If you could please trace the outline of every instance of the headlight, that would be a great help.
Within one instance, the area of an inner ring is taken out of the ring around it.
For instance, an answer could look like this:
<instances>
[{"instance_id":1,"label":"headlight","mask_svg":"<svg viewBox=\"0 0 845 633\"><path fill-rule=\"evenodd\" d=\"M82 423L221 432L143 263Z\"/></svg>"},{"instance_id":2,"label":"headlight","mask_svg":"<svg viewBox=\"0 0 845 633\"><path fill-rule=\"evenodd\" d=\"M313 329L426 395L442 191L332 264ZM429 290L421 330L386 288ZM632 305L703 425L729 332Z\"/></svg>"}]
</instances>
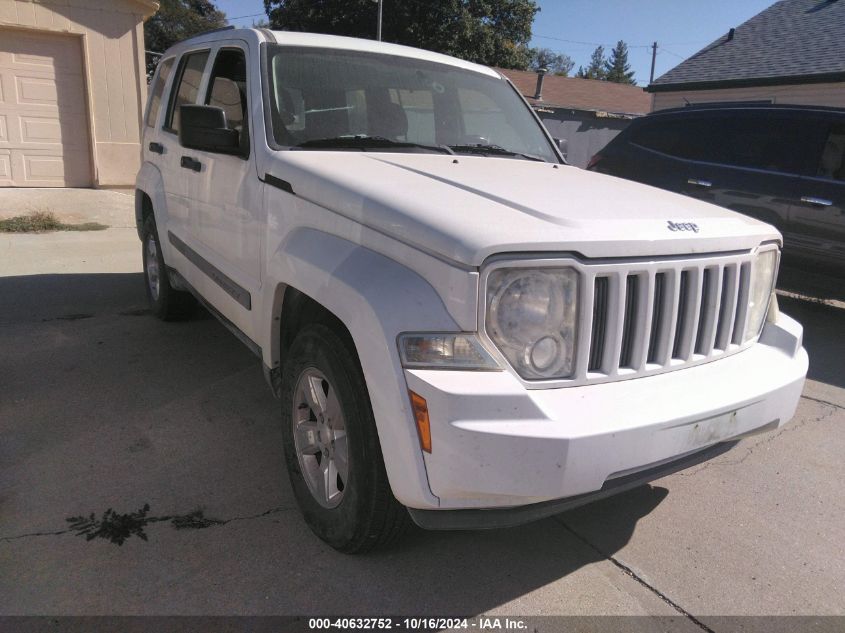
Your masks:
<instances>
[{"instance_id":1,"label":"headlight","mask_svg":"<svg viewBox=\"0 0 845 633\"><path fill-rule=\"evenodd\" d=\"M744 341L750 340L759 335L766 315L775 280L777 269L777 250L773 249L759 253L752 263L748 310Z\"/></svg>"},{"instance_id":2,"label":"headlight","mask_svg":"<svg viewBox=\"0 0 845 633\"><path fill-rule=\"evenodd\" d=\"M467 370L501 370L498 364L482 346L474 334L454 334L413 333L400 335L399 340L400 357L404 368Z\"/></svg>"},{"instance_id":3,"label":"headlight","mask_svg":"<svg viewBox=\"0 0 845 633\"><path fill-rule=\"evenodd\" d=\"M487 334L523 379L558 379L570 377L574 373L575 358L578 273L572 268L548 269L509 268L492 271L487 280L486 310L485 325Z\"/></svg>"}]
</instances>

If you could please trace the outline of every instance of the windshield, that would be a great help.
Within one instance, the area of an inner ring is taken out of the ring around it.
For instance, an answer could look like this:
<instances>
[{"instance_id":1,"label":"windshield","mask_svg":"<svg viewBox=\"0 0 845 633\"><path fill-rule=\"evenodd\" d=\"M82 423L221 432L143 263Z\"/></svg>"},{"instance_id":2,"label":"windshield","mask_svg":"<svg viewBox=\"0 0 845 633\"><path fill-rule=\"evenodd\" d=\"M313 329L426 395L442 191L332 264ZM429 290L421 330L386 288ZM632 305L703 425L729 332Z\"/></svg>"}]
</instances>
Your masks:
<instances>
[{"instance_id":1,"label":"windshield","mask_svg":"<svg viewBox=\"0 0 845 633\"><path fill-rule=\"evenodd\" d=\"M273 134L278 145L313 150L334 149L372 151L434 152L483 155L559 162L547 138L525 104L509 84L501 79L447 65L403 57L343 50L281 46L275 45L268 48L269 94Z\"/></svg>"}]
</instances>

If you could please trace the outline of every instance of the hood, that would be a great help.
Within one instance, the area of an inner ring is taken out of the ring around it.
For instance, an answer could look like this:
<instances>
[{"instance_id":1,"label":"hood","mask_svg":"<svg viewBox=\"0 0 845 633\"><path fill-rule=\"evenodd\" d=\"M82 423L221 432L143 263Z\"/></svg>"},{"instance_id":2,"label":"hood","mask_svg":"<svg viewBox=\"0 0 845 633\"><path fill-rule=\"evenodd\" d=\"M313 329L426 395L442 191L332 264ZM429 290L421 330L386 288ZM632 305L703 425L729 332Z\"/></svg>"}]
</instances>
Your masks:
<instances>
[{"instance_id":1,"label":"hood","mask_svg":"<svg viewBox=\"0 0 845 633\"><path fill-rule=\"evenodd\" d=\"M396 153L289 151L276 153L277 164L269 172L290 182L296 195L427 252L466 266L479 267L487 257L501 253L568 252L588 258L664 256L752 249L765 240L780 240L780 235L773 227L723 208L641 184L568 166L505 158Z\"/></svg>"}]
</instances>

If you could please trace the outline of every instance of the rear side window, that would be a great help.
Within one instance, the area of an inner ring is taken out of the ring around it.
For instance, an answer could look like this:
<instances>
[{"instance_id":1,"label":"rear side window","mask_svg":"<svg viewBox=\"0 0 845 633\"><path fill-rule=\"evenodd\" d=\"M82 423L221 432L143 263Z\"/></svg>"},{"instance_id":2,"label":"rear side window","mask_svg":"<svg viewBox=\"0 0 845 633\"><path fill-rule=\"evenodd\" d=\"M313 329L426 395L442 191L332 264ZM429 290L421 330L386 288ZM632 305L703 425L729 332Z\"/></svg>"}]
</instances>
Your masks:
<instances>
[{"instance_id":1,"label":"rear side window","mask_svg":"<svg viewBox=\"0 0 845 633\"><path fill-rule=\"evenodd\" d=\"M199 93L199 89L204 69L209 56L209 51L200 52L187 54L180 64L180 72L178 78L178 85L175 90L171 90L171 98L165 128L174 133L178 132L180 119L179 106L184 105L196 104Z\"/></svg>"},{"instance_id":2,"label":"rear side window","mask_svg":"<svg viewBox=\"0 0 845 633\"><path fill-rule=\"evenodd\" d=\"M683 142L689 135L684 122L680 121L656 121L642 126L632 134L631 142L642 147L670 155L685 158L689 155L689 151L683 148Z\"/></svg>"},{"instance_id":3,"label":"rear side window","mask_svg":"<svg viewBox=\"0 0 845 633\"><path fill-rule=\"evenodd\" d=\"M725 143L724 156L720 162L736 166L790 173L799 173L806 168L806 151L813 126L799 119L783 118L730 118L720 121L721 135Z\"/></svg>"},{"instance_id":4,"label":"rear side window","mask_svg":"<svg viewBox=\"0 0 845 633\"><path fill-rule=\"evenodd\" d=\"M817 175L823 178L845 182L845 123L833 125L828 134L821 158Z\"/></svg>"},{"instance_id":5,"label":"rear side window","mask_svg":"<svg viewBox=\"0 0 845 633\"><path fill-rule=\"evenodd\" d=\"M174 63L174 58L170 58L160 63L157 75L150 90L150 99L149 106L145 122L148 127L155 127L160 109L162 96Z\"/></svg>"},{"instance_id":6,"label":"rear side window","mask_svg":"<svg viewBox=\"0 0 845 633\"><path fill-rule=\"evenodd\" d=\"M630 142L649 149L687 160L722 162L725 157L725 146L727 131L714 119L658 120L644 126L633 134Z\"/></svg>"},{"instance_id":7,"label":"rear side window","mask_svg":"<svg viewBox=\"0 0 845 633\"><path fill-rule=\"evenodd\" d=\"M631 142L640 146L687 160L716 163L733 166L790 173L800 173L806 164L807 142L812 133L812 124L787 117L763 117L727 114L729 115L653 122L633 134Z\"/></svg>"}]
</instances>

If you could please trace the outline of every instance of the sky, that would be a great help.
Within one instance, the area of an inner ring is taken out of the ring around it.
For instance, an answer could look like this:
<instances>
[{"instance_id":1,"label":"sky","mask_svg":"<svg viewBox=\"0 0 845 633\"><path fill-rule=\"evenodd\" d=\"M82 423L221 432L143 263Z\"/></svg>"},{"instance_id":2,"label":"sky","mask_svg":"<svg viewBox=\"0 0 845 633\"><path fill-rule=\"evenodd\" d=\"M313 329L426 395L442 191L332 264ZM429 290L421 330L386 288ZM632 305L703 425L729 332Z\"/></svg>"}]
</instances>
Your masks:
<instances>
[{"instance_id":1,"label":"sky","mask_svg":"<svg viewBox=\"0 0 845 633\"><path fill-rule=\"evenodd\" d=\"M569 55L575 62L575 71L579 65L587 66L591 54L598 44L604 44L607 54L620 38L629 45L629 61L639 85L648 84L652 54L651 43L658 41L655 79L711 42L772 4L773 0L538 0L541 8L534 22L531 46L548 48ZM264 16L263 0L215 0L218 7L238 26L247 26ZM384 11L389 11L391 0L384 0Z\"/></svg>"}]
</instances>

